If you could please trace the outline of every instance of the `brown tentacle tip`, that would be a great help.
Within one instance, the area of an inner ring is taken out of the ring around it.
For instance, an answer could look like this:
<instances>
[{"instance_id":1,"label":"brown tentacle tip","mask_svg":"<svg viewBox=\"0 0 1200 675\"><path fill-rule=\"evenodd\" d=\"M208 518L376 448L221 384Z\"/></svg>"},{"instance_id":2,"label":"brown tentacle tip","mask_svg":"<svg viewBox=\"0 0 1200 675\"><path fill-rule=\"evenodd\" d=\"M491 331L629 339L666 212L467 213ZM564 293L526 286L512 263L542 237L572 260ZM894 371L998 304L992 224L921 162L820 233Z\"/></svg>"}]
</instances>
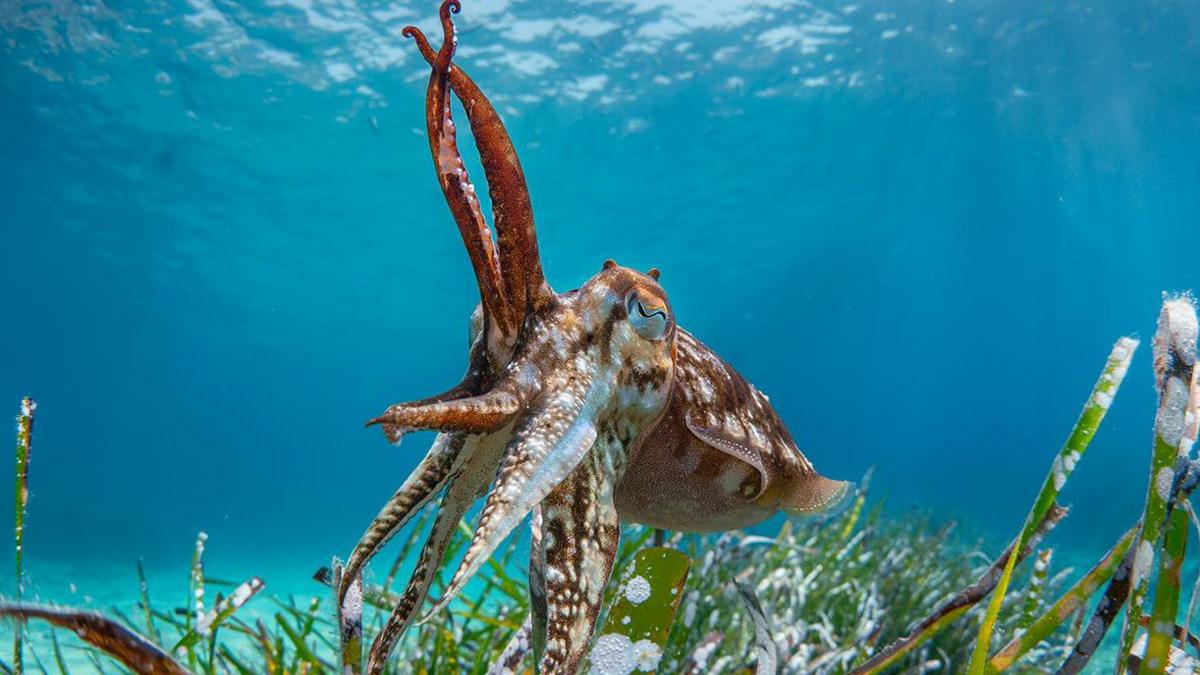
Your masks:
<instances>
[{"instance_id":1,"label":"brown tentacle tip","mask_svg":"<svg viewBox=\"0 0 1200 675\"><path fill-rule=\"evenodd\" d=\"M660 279L661 273L659 269L655 267L649 269L646 274L651 278L657 281Z\"/></svg>"},{"instance_id":2,"label":"brown tentacle tip","mask_svg":"<svg viewBox=\"0 0 1200 675\"><path fill-rule=\"evenodd\" d=\"M424 33L420 29L415 26L406 26L402 31L403 37L414 39L423 58L432 65L436 62L436 51L433 49Z\"/></svg>"},{"instance_id":3,"label":"brown tentacle tip","mask_svg":"<svg viewBox=\"0 0 1200 675\"><path fill-rule=\"evenodd\" d=\"M434 71L443 82L442 87L446 86L444 79L449 72L457 44L457 30L450 15L457 13L461 7L458 0L445 0L439 9L439 17L443 32L443 42L437 53Z\"/></svg>"},{"instance_id":4,"label":"brown tentacle tip","mask_svg":"<svg viewBox=\"0 0 1200 675\"><path fill-rule=\"evenodd\" d=\"M405 435L413 429L399 424L393 419L393 414L390 410L382 415L369 420L364 424L364 428L369 428L376 425L382 425L382 430L388 442L396 446L400 445Z\"/></svg>"},{"instance_id":5,"label":"brown tentacle tip","mask_svg":"<svg viewBox=\"0 0 1200 675\"><path fill-rule=\"evenodd\" d=\"M439 18L443 27L444 33L447 39L451 39L455 36L456 32L451 16L461 11L461 5L459 0L444 0L439 10Z\"/></svg>"}]
</instances>

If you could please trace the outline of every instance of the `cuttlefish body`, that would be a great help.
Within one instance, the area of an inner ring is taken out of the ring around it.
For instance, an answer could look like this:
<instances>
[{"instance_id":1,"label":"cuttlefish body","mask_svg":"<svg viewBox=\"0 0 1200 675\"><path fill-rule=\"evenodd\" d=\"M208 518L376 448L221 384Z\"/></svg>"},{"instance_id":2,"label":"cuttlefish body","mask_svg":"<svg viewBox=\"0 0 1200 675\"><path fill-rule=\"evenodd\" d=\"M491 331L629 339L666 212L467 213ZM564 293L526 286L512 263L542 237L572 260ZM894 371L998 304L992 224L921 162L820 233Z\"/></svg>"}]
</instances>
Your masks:
<instances>
[{"instance_id":1,"label":"cuttlefish body","mask_svg":"<svg viewBox=\"0 0 1200 675\"><path fill-rule=\"evenodd\" d=\"M617 551L621 520L681 531L712 531L752 525L781 510L796 514L816 513L844 499L850 484L820 477L798 448L766 397L694 337L679 327L656 269L643 273L609 262L577 290L556 295L543 276L525 178L508 134L492 105L466 73L451 62L457 41L451 15L459 10L458 0L446 0L439 11L445 38L436 52L417 28L405 28L432 67L426 102L426 122L436 174L464 241L482 299L472 318L468 370L461 383L441 396L393 406L368 424L381 424L389 440L398 443L408 430L440 431L430 451L369 526L348 560L343 579L356 579L366 562L434 496L443 494L432 529L402 598L372 646L367 670L377 674L426 599L454 530L475 499L487 493L473 538L449 585L431 613L444 607L524 518L532 513L530 580L531 634L543 673L575 673L586 653ZM497 237L493 239L459 154L450 106L451 91L462 101L489 185Z\"/></svg>"}]
</instances>

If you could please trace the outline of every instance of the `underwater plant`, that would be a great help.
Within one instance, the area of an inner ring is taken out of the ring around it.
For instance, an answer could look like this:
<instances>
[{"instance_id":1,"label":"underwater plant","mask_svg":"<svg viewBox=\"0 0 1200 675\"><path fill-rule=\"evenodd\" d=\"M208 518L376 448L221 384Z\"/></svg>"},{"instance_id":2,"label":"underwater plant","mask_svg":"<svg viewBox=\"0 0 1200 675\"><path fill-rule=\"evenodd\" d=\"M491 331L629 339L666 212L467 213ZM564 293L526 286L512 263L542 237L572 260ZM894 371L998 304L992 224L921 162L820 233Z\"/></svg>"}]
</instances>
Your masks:
<instances>
[{"instance_id":1,"label":"underwater plant","mask_svg":"<svg viewBox=\"0 0 1200 675\"><path fill-rule=\"evenodd\" d=\"M23 593L23 557L25 518L28 501L28 474L33 427L36 411L36 403L31 397L24 397L22 401L17 420L16 446L15 515L14 535L15 557L14 563L16 587L15 598L20 603ZM14 631L13 659L14 667L19 670L23 667L23 626L18 625Z\"/></svg>"},{"instance_id":2,"label":"underwater plant","mask_svg":"<svg viewBox=\"0 0 1200 675\"><path fill-rule=\"evenodd\" d=\"M864 490L854 507L827 519L787 524L774 538L737 531L718 535L673 535L664 547L654 545L654 530L638 526L628 527L615 566L621 571L606 590L608 612L588 664L589 672L733 672L767 668L762 656L771 655L781 672L844 672L875 645L891 640L974 577L980 553L953 540L953 523L934 528L920 514L893 520L884 518L882 504L867 507ZM153 604L139 564L138 612L111 609L112 616L40 605L4 605L0 613L21 620L38 619L77 633L89 646L62 654L52 631L26 647L37 663L42 648L53 652L62 672L103 672L99 658L105 651L138 673L302 673L361 672L361 643L376 636L399 596L390 590L392 579L351 589L339 615L331 599L261 598L262 582L256 578L238 587L208 575L203 558L208 539L200 535L188 579L174 597L186 599L186 606ZM523 616L528 612L526 580L511 574L511 560L520 548L511 540L485 566L482 589L468 591L437 621L414 626L383 671L389 673L533 673ZM896 663L903 665L965 662L974 632L971 621L952 624ZM394 567L411 557L426 521L411 530L401 544ZM450 549L460 551L469 544L471 532L462 522L451 537ZM337 565L317 570L317 583L337 586ZM207 621L196 623L195 609L213 602ZM1015 605L1009 605L1003 618L1014 621ZM1033 655L1025 663L1045 664L1041 655Z\"/></svg>"},{"instance_id":3,"label":"underwater plant","mask_svg":"<svg viewBox=\"0 0 1200 675\"><path fill-rule=\"evenodd\" d=\"M1166 298L1154 342L1154 366L1160 395L1154 444L1172 449L1171 463L1154 452L1147 511L1090 570L1069 583L1073 569L1051 573L1052 549L1041 547L1046 536L1069 512L1056 502L1112 403L1137 348L1138 341L1124 337L1115 344L1072 432L1055 458L1019 535L1001 555L979 567L978 552L952 539L953 522L934 529L924 517L884 518L882 501L868 506L870 474L848 510L802 522L786 522L773 538L739 531L716 534L671 534L638 525L628 526L612 565L621 572L603 588L607 614L594 644L581 660L592 673L676 672L683 673L868 673L928 671L1078 673L1091 662L1122 607L1131 609L1112 656L1119 670L1148 674L1194 672L1200 656L1200 639L1187 630L1200 594L1199 578L1180 624L1181 575L1190 523L1196 521L1188 500L1200 481L1200 464L1190 456L1199 423L1200 390L1195 369L1196 311L1190 296ZM361 673L364 643L383 634L400 596L390 589L398 570L414 550L426 524L445 515L420 511L382 585L347 579L341 563L319 570L315 579L331 589L331 602L272 599L276 610L245 609L265 586L258 577L237 585L207 577L203 563L206 536L198 536L188 583L188 607L154 607L139 563L141 625L117 609L115 619L93 612L16 601L0 603L0 615L20 621L39 620L70 630L89 645L75 652L87 666L103 673L99 654L106 653L136 673ZM389 673L534 673L528 581L510 573L518 538L510 537L481 566L482 588L464 592L433 620L417 624L380 670ZM49 648L61 673L75 669L52 631L45 640L18 642L19 658ZM31 445L32 401L25 401L18 429L17 476L23 482ZM475 535L461 518L447 536L448 553L469 549ZM1154 578L1150 615L1134 605L1136 587ZM451 585L433 573L431 585L445 594ZM5 672L22 672L21 660L0 664ZM229 591L207 604L213 586ZM1016 571L1030 557L1036 561L1027 574ZM23 526L24 504L18 499L16 519Z\"/></svg>"}]
</instances>

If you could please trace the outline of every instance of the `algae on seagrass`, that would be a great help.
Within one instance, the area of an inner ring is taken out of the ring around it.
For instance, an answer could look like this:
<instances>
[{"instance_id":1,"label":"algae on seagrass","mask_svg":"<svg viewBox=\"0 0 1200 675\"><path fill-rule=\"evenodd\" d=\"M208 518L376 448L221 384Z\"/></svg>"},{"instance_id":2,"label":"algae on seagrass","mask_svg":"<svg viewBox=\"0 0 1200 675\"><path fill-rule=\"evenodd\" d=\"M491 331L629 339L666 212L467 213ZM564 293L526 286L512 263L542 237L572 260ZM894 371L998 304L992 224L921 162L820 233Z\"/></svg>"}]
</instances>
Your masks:
<instances>
[{"instance_id":1,"label":"algae on seagrass","mask_svg":"<svg viewBox=\"0 0 1200 675\"><path fill-rule=\"evenodd\" d=\"M1138 344L1133 338L1123 337L1114 345L1104 369L1087 400L1080 417L1063 447L1057 455L1028 515L1014 546L1015 550L1023 550L1025 544L1034 534L1045 513L1051 508L1062 488L1091 443L1123 380ZM995 623L1017 560L1010 556L997 584L987 609L972 656L968 671L969 675L981 675L984 671Z\"/></svg>"},{"instance_id":2,"label":"algae on seagrass","mask_svg":"<svg viewBox=\"0 0 1200 675\"><path fill-rule=\"evenodd\" d=\"M824 671L858 657L860 635L888 635L933 608L937 595L951 592L973 572L969 554L947 543L950 527L933 531L914 521L884 521L878 507L860 519L850 511L829 521L787 525L775 538L734 532L716 537L672 537L676 550L656 555L673 558L670 573L647 574L643 562L657 552L649 547L651 530L632 528L619 557L619 570L633 569L633 574L618 572L608 594L630 603L624 610L619 599L609 617L620 625L644 625L661 640L663 621L669 625L658 672L730 672L755 665L752 647L760 642L735 582L760 580L754 589L778 639L780 666L786 672ZM194 606L187 608L149 608L162 636L144 639L150 651L166 654L174 644L184 651L178 658L194 657L196 668L186 668L171 658L175 672L296 673L346 672L340 662L339 628L328 604L317 598L307 606L273 598L277 609L271 621L243 617L240 612L210 622L209 641L182 637L193 634ZM437 673L454 664L464 672L485 674L517 629L527 609L517 601L524 596L523 580L507 574L502 566L490 570L486 596L470 598L405 640L387 670L391 673ZM395 596L377 585L364 585L363 630L367 637L378 629ZM934 639L938 650L966 657L968 631L951 629ZM679 613L671 623L670 603L631 602L645 594L645 586L628 583L641 575L650 585L649 598L680 599ZM636 615L638 607L655 608L652 622ZM682 587L677 585L688 568L687 558L698 559ZM132 628L113 621L106 630L132 633ZM136 672L155 672L138 668L132 654L122 661ZM817 644L796 654L799 641L810 639ZM925 661L939 661L937 649L918 656ZM722 630L721 645L711 646L712 631ZM457 529L455 546L466 543L467 533ZM803 586L791 584L787 572L806 580ZM207 589L221 584L206 575L202 585ZM856 618L860 608L871 608L862 624ZM221 599L205 615L205 621L223 606ZM332 573L324 570L320 580L332 584ZM923 582L931 593L913 593ZM842 539L847 524L851 524L852 536ZM936 568L941 572L930 580L927 570ZM513 672L529 672L519 661ZM800 632L802 622L813 630Z\"/></svg>"},{"instance_id":3,"label":"algae on seagrass","mask_svg":"<svg viewBox=\"0 0 1200 675\"><path fill-rule=\"evenodd\" d=\"M1154 439L1149 478L1141 531L1134 549L1133 581L1118 653L1128 654L1133 645L1149 586L1151 568L1154 564L1157 543L1167 519L1176 466L1184 436L1183 430L1195 360L1197 337L1196 307L1188 295L1164 299L1153 346L1155 379L1159 395L1159 404L1155 422ZM1161 671L1159 663L1145 661L1147 672ZM1119 660L1116 669L1118 675L1124 670L1125 663Z\"/></svg>"},{"instance_id":4,"label":"algae on seagrass","mask_svg":"<svg viewBox=\"0 0 1200 675\"><path fill-rule=\"evenodd\" d=\"M23 546L25 522L28 500L28 477L33 427L37 404L31 397L23 397L17 421L16 444L15 515L15 600L21 602L24 588L23 567ZM19 675L23 672L23 625L17 625L14 630L13 645L13 672Z\"/></svg>"}]
</instances>

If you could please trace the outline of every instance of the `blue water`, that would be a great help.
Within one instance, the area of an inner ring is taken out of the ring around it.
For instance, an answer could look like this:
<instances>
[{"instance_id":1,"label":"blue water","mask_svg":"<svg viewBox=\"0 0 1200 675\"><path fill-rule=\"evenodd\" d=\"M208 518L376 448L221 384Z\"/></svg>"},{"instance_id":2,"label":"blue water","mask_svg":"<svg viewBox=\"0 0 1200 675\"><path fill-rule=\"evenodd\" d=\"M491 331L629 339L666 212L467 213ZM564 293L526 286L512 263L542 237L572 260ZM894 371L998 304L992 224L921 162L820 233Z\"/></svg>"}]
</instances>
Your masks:
<instances>
[{"instance_id":1,"label":"blue water","mask_svg":"<svg viewBox=\"0 0 1200 675\"><path fill-rule=\"evenodd\" d=\"M888 1L804 4L782 0L601 0L573 3L466 0L459 61L498 102L531 183L547 276L559 291L575 287L609 257L636 267L658 266L680 321L767 392L818 469L851 479L876 466L875 490L898 512L918 507L963 520L998 542L1014 533L1116 337L1139 334L1144 345L1100 435L1063 497L1075 510L1056 536L1063 546L1098 553L1135 519L1144 496L1154 403L1148 350L1162 291L1200 287L1200 6L1193 2ZM21 394L39 399L28 546L31 576L66 565L126 580L137 557L164 571L185 562L197 530L210 533L210 552L240 572L307 569L348 551L369 519L416 462L427 436L395 449L361 423L394 402L437 392L456 381L464 362L467 317L477 299L469 266L432 174L422 125L426 70L398 31L411 21L433 31L433 3L275 0L246 7L215 0L119 3L0 1L0 280L7 292L0 346L0 403L15 412ZM11 503L10 481L0 481L0 503Z\"/></svg>"}]
</instances>

